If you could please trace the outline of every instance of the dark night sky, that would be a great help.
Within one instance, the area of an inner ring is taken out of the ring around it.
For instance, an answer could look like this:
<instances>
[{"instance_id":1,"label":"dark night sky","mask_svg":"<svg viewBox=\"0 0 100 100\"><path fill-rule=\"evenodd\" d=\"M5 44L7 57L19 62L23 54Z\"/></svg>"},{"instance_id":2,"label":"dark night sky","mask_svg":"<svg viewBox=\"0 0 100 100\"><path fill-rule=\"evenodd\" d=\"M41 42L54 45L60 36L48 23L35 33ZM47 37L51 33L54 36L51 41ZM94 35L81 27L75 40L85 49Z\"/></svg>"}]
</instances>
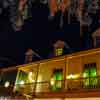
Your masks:
<instances>
[{"instance_id":1,"label":"dark night sky","mask_svg":"<svg viewBox=\"0 0 100 100\"><path fill-rule=\"evenodd\" d=\"M41 55L44 59L45 58L47 57L49 52L50 52L50 48L52 47L53 42L57 40L57 39L61 39L66 41L70 46L72 48L76 50L76 51L82 48L80 46L81 40L79 34L80 29L79 28L79 23L71 25L66 25L66 28L60 29L58 27L56 22L52 22L48 21L48 16L49 12L47 7L43 6L43 7L39 5L38 7L34 6L32 9L32 18L28 19L25 23L22 30L17 32L14 32L11 26L11 24L8 17L7 10L3 12L2 16L0 16L0 56L2 57L6 57L10 59L18 64L20 64L24 62L24 54L27 49L27 48L31 48Z\"/></svg>"}]
</instances>

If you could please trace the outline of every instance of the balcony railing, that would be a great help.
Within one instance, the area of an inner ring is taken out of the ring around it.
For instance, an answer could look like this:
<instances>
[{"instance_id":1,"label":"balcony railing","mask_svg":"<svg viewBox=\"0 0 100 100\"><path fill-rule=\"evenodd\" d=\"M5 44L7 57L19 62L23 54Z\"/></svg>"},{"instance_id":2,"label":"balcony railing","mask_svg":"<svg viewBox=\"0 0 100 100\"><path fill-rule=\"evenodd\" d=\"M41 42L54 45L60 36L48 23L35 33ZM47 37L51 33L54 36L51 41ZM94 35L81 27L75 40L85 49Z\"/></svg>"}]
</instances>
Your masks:
<instances>
[{"instance_id":1,"label":"balcony railing","mask_svg":"<svg viewBox=\"0 0 100 100\"><path fill-rule=\"evenodd\" d=\"M80 90L78 91L83 90L91 90L100 89L100 77L89 77L87 78L71 79L70 79L55 81L51 83L50 81L42 82L36 82L29 84L16 84L15 86L17 91L25 94L31 94L35 93L36 94L43 93L58 92L56 93L61 92L65 92Z\"/></svg>"},{"instance_id":2,"label":"balcony railing","mask_svg":"<svg viewBox=\"0 0 100 100\"><path fill-rule=\"evenodd\" d=\"M7 93L12 93L9 91L14 91L19 94L26 94L31 95L35 94L36 96L36 94L45 93L56 93L65 92L69 92L76 91L74 92L79 91L85 91L100 90L100 76L98 77L93 77L83 78L73 79L69 79L56 81L50 82L52 81L39 82L29 83L25 84L27 83L21 84L16 84L15 86L11 85L7 87L1 86L0 87L0 91L1 89L3 93L4 90L4 93L9 92Z\"/></svg>"}]
</instances>

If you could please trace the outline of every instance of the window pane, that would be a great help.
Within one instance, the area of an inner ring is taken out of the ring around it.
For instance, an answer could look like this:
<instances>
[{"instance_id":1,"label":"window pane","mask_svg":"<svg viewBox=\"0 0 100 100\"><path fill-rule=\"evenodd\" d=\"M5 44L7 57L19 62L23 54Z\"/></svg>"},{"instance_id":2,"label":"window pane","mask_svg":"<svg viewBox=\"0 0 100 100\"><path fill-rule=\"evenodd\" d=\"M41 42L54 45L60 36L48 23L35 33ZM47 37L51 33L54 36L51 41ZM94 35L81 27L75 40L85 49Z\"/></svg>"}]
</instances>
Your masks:
<instances>
[{"instance_id":1,"label":"window pane","mask_svg":"<svg viewBox=\"0 0 100 100\"><path fill-rule=\"evenodd\" d=\"M56 51L56 56L59 56L63 54L63 49L61 48L57 48Z\"/></svg>"}]
</instances>

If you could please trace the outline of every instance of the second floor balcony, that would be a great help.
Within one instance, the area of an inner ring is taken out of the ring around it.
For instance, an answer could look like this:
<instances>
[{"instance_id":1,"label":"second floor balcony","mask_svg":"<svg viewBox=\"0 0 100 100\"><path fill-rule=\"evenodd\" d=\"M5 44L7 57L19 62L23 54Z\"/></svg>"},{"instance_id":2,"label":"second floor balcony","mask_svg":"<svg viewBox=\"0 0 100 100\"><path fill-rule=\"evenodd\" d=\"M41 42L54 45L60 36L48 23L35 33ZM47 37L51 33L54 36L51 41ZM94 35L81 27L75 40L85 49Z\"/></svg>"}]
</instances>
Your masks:
<instances>
[{"instance_id":1,"label":"second floor balcony","mask_svg":"<svg viewBox=\"0 0 100 100\"><path fill-rule=\"evenodd\" d=\"M22 80L21 84L15 84L14 89L15 92L32 96L38 97L42 98L41 97L65 97L63 96L67 97L66 96L68 97L72 96L70 97L74 96L72 97L76 96L76 97L80 95L81 96L83 96L85 92L85 96L87 95L88 97L90 93L90 96L92 96L96 94L96 96L100 95L100 76L96 77L90 77L84 78L74 79L58 80L53 80L42 82L25 83Z\"/></svg>"}]
</instances>

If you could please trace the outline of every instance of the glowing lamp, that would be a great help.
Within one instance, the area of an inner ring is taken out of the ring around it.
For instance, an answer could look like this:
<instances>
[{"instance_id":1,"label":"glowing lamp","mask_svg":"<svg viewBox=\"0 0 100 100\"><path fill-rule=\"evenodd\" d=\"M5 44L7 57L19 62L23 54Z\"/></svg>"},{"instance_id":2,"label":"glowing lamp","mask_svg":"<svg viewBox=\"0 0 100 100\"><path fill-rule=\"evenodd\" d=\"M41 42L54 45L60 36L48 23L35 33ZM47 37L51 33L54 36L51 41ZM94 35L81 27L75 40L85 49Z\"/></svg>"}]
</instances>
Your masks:
<instances>
[{"instance_id":1,"label":"glowing lamp","mask_svg":"<svg viewBox=\"0 0 100 100\"><path fill-rule=\"evenodd\" d=\"M4 85L5 88L9 87L10 83L9 81L6 81Z\"/></svg>"},{"instance_id":2,"label":"glowing lamp","mask_svg":"<svg viewBox=\"0 0 100 100\"><path fill-rule=\"evenodd\" d=\"M34 82L36 81L33 79L33 77L34 76L33 72L29 72L28 77L29 81L33 83Z\"/></svg>"},{"instance_id":3,"label":"glowing lamp","mask_svg":"<svg viewBox=\"0 0 100 100\"><path fill-rule=\"evenodd\" d=\"M55 80L52 78L50 82L51 85L53 86L55 84Z\"/></svg>"},{"instance_id":4,"label":"glowing lamp","mask_svg":"<svg viewBox=\"0 0 100 100\"><path fill-rule=\"evenodd\" d=\"M20 81L20 85L24 85L26 83L23 81L24 80Z\"/></svg>"},{"instance_id":5,"label":"glowing lamp","mask_svg":"<svg viewBox=\"0 0 100 100\"><path fill-rule=\"evenodd\" d=\"M67 76L67 79L75 79L79 78L80 75L76 74L76 75L71 74Z\"/></svg>"}]
</instances>

